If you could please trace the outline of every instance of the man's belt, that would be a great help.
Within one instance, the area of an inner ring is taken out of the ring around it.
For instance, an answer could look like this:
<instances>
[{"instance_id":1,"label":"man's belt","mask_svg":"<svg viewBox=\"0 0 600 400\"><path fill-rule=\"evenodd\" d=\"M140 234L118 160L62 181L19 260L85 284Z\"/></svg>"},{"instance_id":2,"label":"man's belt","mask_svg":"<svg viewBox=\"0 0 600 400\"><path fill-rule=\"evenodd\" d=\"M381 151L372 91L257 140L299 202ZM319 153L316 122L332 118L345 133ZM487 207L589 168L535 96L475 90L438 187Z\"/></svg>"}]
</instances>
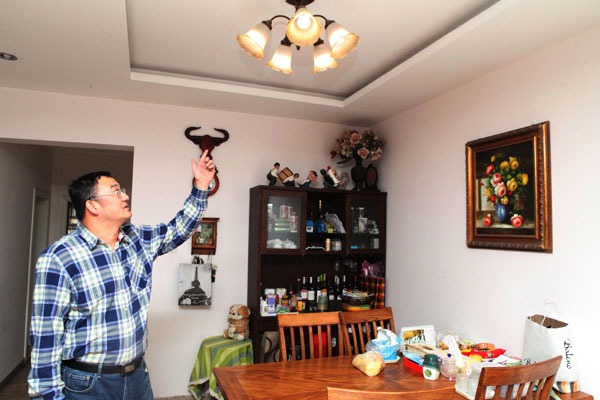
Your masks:
<instances>
[{"instance_id":1,"label":"man's belt","mask_svg":"<svg viewBox=\"0 0 600 400\"><path fill-rule=\"evenodd\" d=\"M63 360L62 364L70 368L86 372L94 373L99 371L101 366L101 373L112 374L120 373L123 376L131 373L137 369L141 365L143 361L143 356L140 357L125 365L108 365L104 364L100 365L81 362L73 359L69 360Z\"/></svg>"}]
</instances>

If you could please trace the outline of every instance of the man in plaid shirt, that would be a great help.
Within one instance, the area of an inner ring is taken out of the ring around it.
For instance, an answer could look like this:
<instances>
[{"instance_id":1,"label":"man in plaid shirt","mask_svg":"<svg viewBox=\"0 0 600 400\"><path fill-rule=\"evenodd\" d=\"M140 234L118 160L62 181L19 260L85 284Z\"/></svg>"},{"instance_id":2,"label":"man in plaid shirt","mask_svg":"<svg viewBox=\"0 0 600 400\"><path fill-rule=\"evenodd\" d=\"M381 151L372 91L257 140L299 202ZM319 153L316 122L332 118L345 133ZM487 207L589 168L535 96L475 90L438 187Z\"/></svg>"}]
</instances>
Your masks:
<instances>
[{"instance_id":1,"label":"man in plaid shirt","mask_svg":"<svg viewBox=\"0 0 600 400\"><path fill-rule=\"evenodd\" d=\"M148 400L153 399L152 389L143 356L146 349L147 319L150 297L153 260L160 255L167 253L185 242L197 228L206 209L209 185L215 175L215 166L205 150L198 162L192 160L194 186L182 209L170 223L149 226L126 223L132 215L127 203L129 197L108 172L101 171L81 176L70 185L69 193L80 223L75 231L63 237L43 252L37 262L30 337L32 346L31 369L28 379L30 397L42 399L97 399Z\"/></svg>"}]
</instances>

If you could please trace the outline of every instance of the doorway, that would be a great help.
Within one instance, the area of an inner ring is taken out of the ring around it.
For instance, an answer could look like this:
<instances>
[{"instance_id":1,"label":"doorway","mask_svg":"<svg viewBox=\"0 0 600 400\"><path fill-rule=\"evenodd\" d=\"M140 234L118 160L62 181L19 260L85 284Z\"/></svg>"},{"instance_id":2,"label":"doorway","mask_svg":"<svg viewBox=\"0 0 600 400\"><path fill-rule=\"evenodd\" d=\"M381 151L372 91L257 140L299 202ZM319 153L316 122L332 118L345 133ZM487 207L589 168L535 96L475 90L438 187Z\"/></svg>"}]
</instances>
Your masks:
<instances>
[{"instance_id":1,"label":"doorway","mask_svg":"<svg viewBox=\"0 0 600 400\"><path fill-rule=\"evenodd\" d=\"M38 257L49 245L50 211L50 194L37 188L33 188L33 197L29 257L29 265L26 307L25 308L26 316L25 320L26 324L24 331L25 336L24 343L24 358L27 359L29 355L29 332L33 295L33 290L35 282L35 268Z\"/></svg>"}]
</instances>

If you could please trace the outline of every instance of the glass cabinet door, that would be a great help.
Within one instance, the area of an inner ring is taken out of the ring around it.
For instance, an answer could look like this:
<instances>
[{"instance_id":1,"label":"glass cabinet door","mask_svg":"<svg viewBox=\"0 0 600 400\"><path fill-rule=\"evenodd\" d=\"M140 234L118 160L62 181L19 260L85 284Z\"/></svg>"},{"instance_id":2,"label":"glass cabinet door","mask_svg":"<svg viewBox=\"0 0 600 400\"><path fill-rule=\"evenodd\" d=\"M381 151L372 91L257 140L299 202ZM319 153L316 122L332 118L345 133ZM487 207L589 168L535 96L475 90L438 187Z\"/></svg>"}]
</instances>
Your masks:
<instances>
[{"instance_id":1,"label":"glass cabinet door","mask_svg":"<svg viewBox=\"0 0 600 400\"><path fill-rule=\"evenodd\" d=\"M385 229L385 200L380 197L376 198L365 196L352 196L349 202L349 217L350 215L349 230L350 244L349 248L350 252L363 252L366 250L370 252L375 252L384 251Z\"/></svg>"},{"instance_id":2,"label":"glass cabinet door","mask_svg":"<svg viewBox=\"0 0 600 400\"><path fill-rule=\"evenodd\" d=\"M263 203L265 207L265 219L262 223L266 224L265 249L290 250L300 250L303 244L301 235L303 219L303 204L302 197L272 192L265 195L266 202Z\"/></svg>"}]
</instances>

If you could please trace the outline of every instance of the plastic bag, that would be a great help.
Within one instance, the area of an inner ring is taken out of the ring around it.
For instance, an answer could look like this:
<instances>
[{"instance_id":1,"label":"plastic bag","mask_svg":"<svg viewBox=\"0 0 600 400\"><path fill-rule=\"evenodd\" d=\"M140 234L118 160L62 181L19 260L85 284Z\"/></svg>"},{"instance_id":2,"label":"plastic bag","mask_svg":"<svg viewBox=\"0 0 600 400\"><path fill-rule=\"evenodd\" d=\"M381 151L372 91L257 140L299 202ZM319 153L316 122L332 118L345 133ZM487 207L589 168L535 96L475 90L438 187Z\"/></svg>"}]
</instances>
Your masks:
<instances>
[{"instance_id":1,"label":"plastic bag","mask_svg":"<svg viewBox=\"0 0 600 400\"><path fill-rule=\"evenodd\" d=\"M370 377L378 375L384 367L385 363L383 357L380 353L372 351L367 351L366 353L360 354L353 358L352 365L360 370L366 375Z\"/></svg>"},{"instance_id":2,"label":"plastic bag","mask_svg":"<svg viewBox=\"0 0 600 400\"><path fill-rule=\"evenodd\" d=\"M395 333L389 330L378 327L377 339L372 340L367 343L366 348L367 352L372 351L380 353L386 362L393 362L398 360L397 352L401 349L401 341Z\"/></svg>"}]
</instances>

